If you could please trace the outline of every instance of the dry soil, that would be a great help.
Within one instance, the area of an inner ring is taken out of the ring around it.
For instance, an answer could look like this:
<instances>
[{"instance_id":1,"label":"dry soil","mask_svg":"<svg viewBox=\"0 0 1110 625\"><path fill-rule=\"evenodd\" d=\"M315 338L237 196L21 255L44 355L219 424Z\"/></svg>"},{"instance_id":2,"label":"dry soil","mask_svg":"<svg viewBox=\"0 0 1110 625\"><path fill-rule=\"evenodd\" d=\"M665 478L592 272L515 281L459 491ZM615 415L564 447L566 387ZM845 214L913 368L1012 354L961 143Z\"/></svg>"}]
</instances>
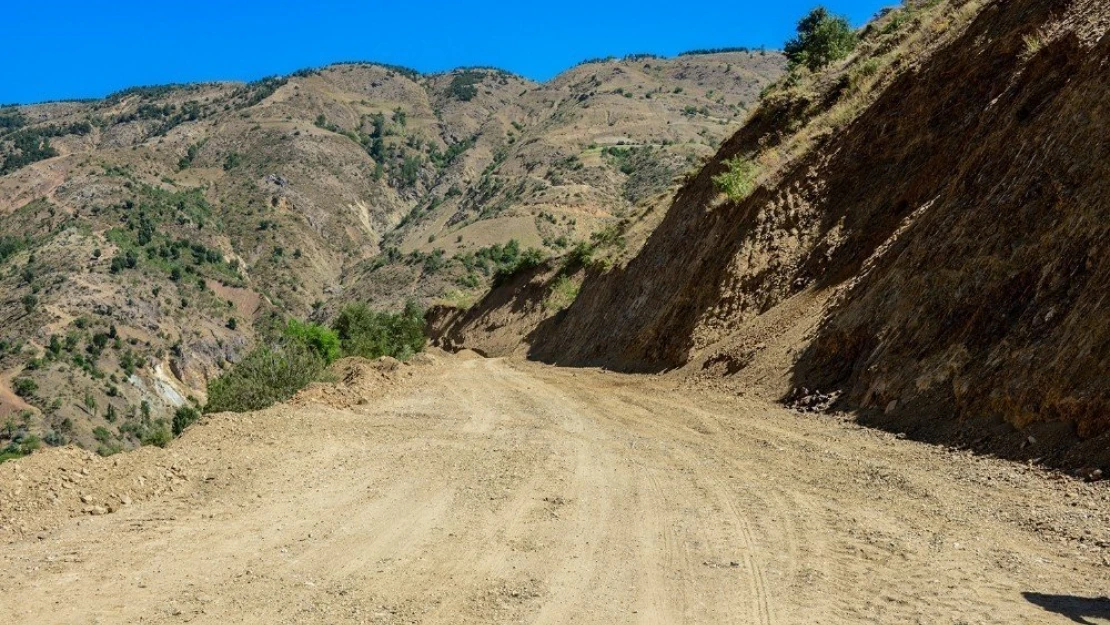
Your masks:
<instances>
[{"instance_id":1,"label":"dry soil","mask_svg":"<svg viewBox=\"0 0 1110 625\"><path fill-rule=\"evenodd\" d=\"M1022 465L920 444L832 417L797 413L753 398L682 389L667 377L633 376L496 359L440 357L401 367L381 392L344 378L354 396L344 405L303 400L257 413L208 417L164 450L148 449L103 459L74 450L51 450L0 466L0 598L6 618L15 623L650 623L838 624L845 623L999 624L1110 623L1110 575L1110 490Z\"/></svg>"}]
</instances>

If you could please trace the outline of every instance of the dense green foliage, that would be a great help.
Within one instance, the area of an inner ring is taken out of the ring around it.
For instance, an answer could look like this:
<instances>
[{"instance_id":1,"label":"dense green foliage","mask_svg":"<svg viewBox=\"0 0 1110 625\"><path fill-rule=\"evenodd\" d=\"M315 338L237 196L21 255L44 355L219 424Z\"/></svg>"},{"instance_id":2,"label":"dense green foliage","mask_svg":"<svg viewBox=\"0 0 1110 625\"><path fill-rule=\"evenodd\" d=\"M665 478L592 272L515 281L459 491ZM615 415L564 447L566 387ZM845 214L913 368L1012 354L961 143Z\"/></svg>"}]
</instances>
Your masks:
<instances>
[{"instance_id":1,"label":"dense green foliage","mask_svg":"<svg viewBox=\"0 0 1110 625\"><path fill-rule=\"evenodd\" d=\"M393 64L370 61L339 61L328 64L322 68L342 66L363 66L378 67L393 73L399 74L415 81L421 78L422 74L417 70L404 66ZM292 76L308 76L320 73L320 68L306 68L294 72Z\"/></svg>"},{"instance_id":2,"label":"dense green foliage","mask_svg":"<svg viewBox=\"0 0 1110 625\"><path fill-rule=\"evenodd\" d=\"M339 358L341 354L340 340L336 332L324 326L292 319L287 322L282 332L283 337L291 341L299 343L312 349L324 360L325 364L330 364Z\"/></svg>"},{"instance_id":3,"label":"dense green foliage","mask_svg":"<svg viewBox=\"0 0 1110 625\"><path fill-rule=\"evenodd\" d=\"M110 263L110 272L117 273L143 265L166 273L176 282L190 276L190 282L204 276L231 285L239 285L241 281L237 260L228 261L220 250L208 246L198 240L209 222L214 220L212 208L200 190L172 191L139 184L133 198L107 210L118 212L122 225L108 231L105 236L120 249Z\"/></svg>"},{"instance_id":4,"label":"dense green foliage","mask_svg":"<svg viewBox=\"0 0 1110 625\"><path fill-rule=\"evenodd\" d=\"M186 154L179 162L179 169L183 170L192 165L200 150L208 140L203 138L200 142L188 146Z\"/></svg>"},{"instance_id":5,"label":"dense green foliage","mask_svg":"<svg viewBox=\"0 0 1110 625\"><path fill-rule=\"evenodd\" d=\"M10 137L11 147L6 153L0 165L0 176L35 162L51 158L59 154L50 144L49 137L56 136L39 129L29 129L15 133Z\"/></svg>"},{"instance_id":6,"label":"dense green foliage","mask_svg":"<svg viewBox=\"0 0 1110 625\"><path fill-rule=\"evenodd\" d=\"M324 359L313 349L298 341L284 340L261 346L252 351L229 371L212 382L208 388L208 401L205 407L207 413L230 411L240 412L261 409L290 398L298 391L316 379L324 367Z\"/></svg>"},{"instance_id":7,"label":"dense green foliage","mask_svg":"<svg viewBox=\"0 0 1110 625\"><path fill-rule=\"evenodd\" d=\"M26 122L25 117L19 109L13 108L8 109L0 109L0 134L12 130L22 127Z\"/></svg>"},{"instance_id":8,"label":"dense green foliage","mask_svg":"<svg viewBox=\"0 0 1110 625\"><path fill-rule=\"evenodd\" d=\"M446 152L441 152L434 145L429 153L429 158L440 168L447 167L457 159L462 154L471 148L475 143L475 138L472 138L448 145Z\"/></svg>"},{"instance_id":9,"label":"dense green foliage","mask_svg":"<svg viewBox=\"0 0 1110 625\"><path fill-rule=\"evenodd\" d=\"M658 59L663 59L666 57L651 53L631 53L620 57L612 56L587 58L577 63L576 66L613 62L619 60L627 62L631 62Z\"/></svg>"},{"instance_id":10,"label":"dense green foliage","mask_svg":"<svg viewBox=\"0 0 1110 625\"><path fill-rule=\"evenodd\" d=\"M200 418L200 412L191 406L183 406L176 409L172 422L172 431L174 436L180 436L185 429Z\"/></svg>"},{"instance_id":11,"label":"dense green foliage","mask_svg":"<svg viewBox=\"0 0 1110 625\"><path fill-rule=\"evenodd\" d=\"M521 272L537 267L545 260L545 256L541 249L534 248L529 248L520 253L513 263L502 266L493 276L493 285L499 285Z\"/></svg>"},{"instance_id":12,"label":"dense green foliage","mask_svg":"<svg viewBox=\"0 0 1110 625\"><path fill-rule=\"evenodd\" d=\"M15 378L12 383L15 394L24 398L28 398L34 395L38 390L38 386L36 382L29 378Z\"/></svg>"},{"instance_id":13,"label":"dense green foliage","mask_svg":"<svg viewBox=\"0 0 1110 625\"><path fill-rule=\"evenodd\" d=\"M22 238L3 235L0 235L0 263L4 262L9 257L17 253L26 247L27 241Z\"/></svg>"},{"instance_id":14,"label":"dense green foliage","mask_svg":"<svg viewBox=\"0 0 1110 625\"><path fill-rule=\"evenodd\" d=\"M485 72L469 70L465 70L454 75L448 89L449 94L461 101L469 101L477 95L478 91L477 85L481 83L486 76Z\"/></svg>"},{"instance_id":15,"label":"dense green foliage","mask_svg":"<svg viewBox=\"0 0 1110 625\"><path fill-rule=\"evenodd\" d=\"M206 412L258 410L287 399L318 378L326 366L343 355L373 358L388 356L405 359L422 349L425 342L423 312L414 304L409 304L402 313L373 312L363 304L346 306L336 318L332 328L292 319L278 328L275 337L256 348L227 372L209 385ZM181 413L174 418L174 434L178 433L196 418L190 413Z\"/></svg>"},{"instance_id":16,"label":"dense green foliage","mask_svg":"<svg viewBox=\"0 0 1110 625\"><path fill-rule=\"evenodd\" d=\"M139 121L157 122L152 131L155 136L164 135L175 127L183 123L197 121L205 118L217 109L211 104L205 104L195 100L188 100L179 105L171 103L158 105L148 101L163 98L177 92L196 92L200 85L181 85L171 84L155 86L129 88L110 95L103 101L102 106L107 107L115 106L129 98L136 98L141 102L135 109L117 115L114 119L114 123L129 123Z\"/></svg>"},{"instance_id":17,"label":"dense green foliage","mask_svg":"<svg viewBox=\"0 0 1110 625\"><path fill-rule=\"evenodd\" d=\"M423 311L414 303L410 302L400 314L373 311L363 304L354 304L344 307L334 321L333 326L338 335L345 355L362 357L370 359L389 356L404 360L421 350L425 342Z\"/></svg>"},{"instance_id":18,"label":"dense green foliage","mask_svg":"<svg viewBox=\"0 0 1110 625\"><path fill-rule=\"evenodd\" d=\"M633 160L636 156L639 149L635 146L627 147L609 146L601 149L602 154L610 158L615 166L623 173L627 175L631 175L635 172L636 168Z\"/></svg>"},{"instance_id":19,"label":"dense green foliage","mask_svg":"<svg viewBox=\"0 0 1110 625\"><path fill-rule=\"evenodd\" d=\"M270 76L252 82L238 89L233 93L232 97L238 99L237 108L241 108L253 106L261 102L277 91L281 87L285 85L288 81L287 77Z\"/></svg>"},{"instance_id":20,"label":"dense green foliage","mask_svg":"<svg viewBox=\"0 0 1110 625\"><path fill-rule=\"evenodd\" d=\"M797 36L786 43L784 50L791 67L804 66L812 71L816 71L832 63L845 57L853 51L858 41L858 37L845 17L830 14L824 7L818 6L800 20L797 26Z\"/></svg>"},{"instance_id":21,"label":"dense green foliage","mask_svg":"<svg viewBox=\"0 0 1110 625\"><path fill-rule=\"evenodd\" d=\"M418 180L421 169L421 161L419 157L415 156L405 156L401 167L399 180L402 185L408 187L415 185Z\"/></svg>"},{"instance_id":22,"label":"dense green foliage","mask_svg":"<svg viewBox=\"0 0 1110 625\"><path fill-rule=\"evenodd\" d=\"M485 275L493 277L496 284L520 271L537 266L545 259L542 250L531 248L522 251L519 243L516 239L512 239L504 245L496 244L456 257L469 272L479 271Z\"/></svg>"}]
</instances>

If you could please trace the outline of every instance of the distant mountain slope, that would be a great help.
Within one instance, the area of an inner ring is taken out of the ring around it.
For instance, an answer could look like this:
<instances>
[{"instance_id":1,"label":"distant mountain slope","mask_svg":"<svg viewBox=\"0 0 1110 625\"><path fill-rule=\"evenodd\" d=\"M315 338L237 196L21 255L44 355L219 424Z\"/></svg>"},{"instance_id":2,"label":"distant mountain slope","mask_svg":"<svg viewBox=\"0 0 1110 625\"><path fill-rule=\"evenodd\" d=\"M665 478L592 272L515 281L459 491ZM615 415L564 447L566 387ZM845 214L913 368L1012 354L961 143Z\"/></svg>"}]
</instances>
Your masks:
<instances>
[{"instance_id":1,"label":"distant mountain slope","mask_svg":"<svg viewBox=\"0 0 1110 625\"><path fill-rule=\"evenodd\" d=\"M47 434L51 443L72 440L107 450L136 443L190 396L202 398L207 382L251 345L256 327L274 315L323 316L340 302L358 299L393 307L406 299L468 298L485 290L494 269L469 262L492 246L536 247L553 256L652 202L741 122L761 91L781 73L785 61L777 52L730 52L667 59L643 56L581 64L544 85L494 69L464 69L434 76L375 64L342 64L248 84L218 83L134 88L98 100L0 108L0 425Z\"/></svg>"}]
</instances>

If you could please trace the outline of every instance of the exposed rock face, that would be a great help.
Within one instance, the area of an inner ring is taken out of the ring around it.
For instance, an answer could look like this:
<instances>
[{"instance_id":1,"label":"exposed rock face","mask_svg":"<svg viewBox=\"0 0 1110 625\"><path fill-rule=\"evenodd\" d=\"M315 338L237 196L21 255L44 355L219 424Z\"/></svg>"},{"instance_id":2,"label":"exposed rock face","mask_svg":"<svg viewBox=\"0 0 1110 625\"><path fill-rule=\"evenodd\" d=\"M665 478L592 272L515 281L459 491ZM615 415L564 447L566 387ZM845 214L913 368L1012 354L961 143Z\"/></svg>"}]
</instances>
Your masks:
<instances>
[{"instance_id":1,"label":"exposed rock face","mask_svg":"<svg viewBox=\"0 0 1110 625\"><path fill-rule=\"evenodd\" d=\"M705 169L679 191L667 216L629 265L588 280L568 311L540 323L530 337L532 357L565 364L600 365L634 371L658 371L693 365L723 376L737 375L764 351L779 354L784 387L841 393L838 406L856 408L864 420L935 440L966 442L1005 453L1076 465L1110 463L1110 253L1110 147L1105 136L1109 118L1110 6L1084 0L1023 0L1007 2L954 2L904 9L914 25L901 39L890 39L897 16L886 16L867 29L859 56L828 74L813 93L768 101ZM761 186L741 202L723 201L712 180L736 154L762 165ZM782 340L784 319L806 330L790 348L775 352L760 341ZM864 68L889 67L868 93ZM811 303L811 315L786 314L801 298ZM1013 432L1038 430L1036 446ZM780 150L798 156L774 160ZM797 151L802 136L812 145Z\"/></svg>"},{"instance_id":2,"label":"exposed rock face","mask_svg":"<svg viewBox=\"0 0 1110 625\"><path fill-rule=\"evenodd\" d=\"M951 145L937 145L934 151L941 167L926 165L913 184L910 206L920 206L918 216L842 295L798 369L798 379L847 388L849 401L864 407L881 407L896 399L908 405L895 411L956 415L961 418L1001 417L1020 429L1045 421L1071 424L1080 438L1093 440L1110 428L1110 248L1110 147L1106 133L1110 118L1109 37L1091 45L1072 33L1061 35L1024 62L1018 54L1027 25L1016 20L1000 34L995 23L1011 13L1010 7L1002 14L987 13L968 36L992 40L990 46L944 57L903 96L907 102L943 97L953 70L968 76L957 101L947 100L944 115L966 121L953 136ZM1012 10L1019 16L1051 19L1050 3L1022 2Z\"/></svg>"}]
</instances>

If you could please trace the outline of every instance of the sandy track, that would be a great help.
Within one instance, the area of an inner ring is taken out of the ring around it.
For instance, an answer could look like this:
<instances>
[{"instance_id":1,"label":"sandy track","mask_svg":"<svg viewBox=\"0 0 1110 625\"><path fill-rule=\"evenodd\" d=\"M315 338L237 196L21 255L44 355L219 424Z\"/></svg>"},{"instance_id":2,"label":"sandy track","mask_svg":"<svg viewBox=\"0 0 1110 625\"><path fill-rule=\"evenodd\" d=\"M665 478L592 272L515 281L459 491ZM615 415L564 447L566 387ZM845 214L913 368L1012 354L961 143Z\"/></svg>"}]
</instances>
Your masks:
<instances>
[{"instance_id":1,"label":"sandy track","mask_svg":"<svg viewBox=\"0 0 1110 625\"><path fill-rule=\"evenodd\" d=\"M1110 603L1095 599L1110 592L1110 498L1106 489L1062 479L1020 465L943 451L830 418L798 414L750 399L686 392L667 380L501 361L448 359L381 398L346 410L317 406L282 407L245 416L219 415L188 432L167 451L132 454L123 461L89 460L89 477L119 491L174 465L173 486L106 516L53 516L49 509L19 519L31 532L0 547L0 603L9 620L22 623L793 623L1035 623L1110 622ZM35 467L0 471L0 486L11 495L23 487L18 475Z\"/></svg>"}]
</instances>

